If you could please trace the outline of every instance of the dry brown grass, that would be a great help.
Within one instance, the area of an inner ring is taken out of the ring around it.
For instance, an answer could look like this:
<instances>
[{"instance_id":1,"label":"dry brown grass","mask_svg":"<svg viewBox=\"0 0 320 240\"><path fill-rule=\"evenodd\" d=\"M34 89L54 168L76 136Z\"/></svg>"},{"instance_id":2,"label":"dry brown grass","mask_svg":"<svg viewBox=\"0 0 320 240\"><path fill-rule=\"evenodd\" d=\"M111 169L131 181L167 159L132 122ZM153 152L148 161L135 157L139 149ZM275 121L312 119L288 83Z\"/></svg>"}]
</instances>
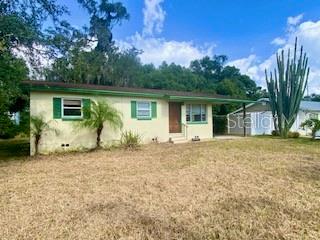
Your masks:
<instances>
[{"instance_id":1,"label":"dry brown grass","mask_svg":"<svg viewBox=\"0 0 320 240\"><path fill-rule=\"evenodd\" d=\"M119 150L40 157L27 161L0 162L0 239L195 239L320 239L320 142L307 144L290 140L250 138L240 140L231 140L175 145L162 144L144 146L141 150L134 152Z\"/></svg>"}]
</instances>

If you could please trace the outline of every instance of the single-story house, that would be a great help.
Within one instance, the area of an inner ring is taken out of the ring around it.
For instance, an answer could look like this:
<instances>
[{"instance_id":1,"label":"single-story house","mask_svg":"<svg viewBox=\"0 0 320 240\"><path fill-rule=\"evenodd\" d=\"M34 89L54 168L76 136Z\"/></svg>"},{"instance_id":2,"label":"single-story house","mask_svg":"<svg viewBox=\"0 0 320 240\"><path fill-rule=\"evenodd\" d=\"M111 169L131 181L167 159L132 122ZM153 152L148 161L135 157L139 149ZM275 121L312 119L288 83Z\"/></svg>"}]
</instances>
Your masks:
<instances>
[{"instance_id":1,"label":"single-story house","mask_svg":"<svg viewBox=\"0 0 320 240\"><path fill-rule=\"evenodd\" d=\"M233 99L226 96L189 92L134 88L105 86L81 84L71 84L54 82L36 81L27 81L23 83L30 91L30 115L42 115L53 127L57 129L59 134L57 135L52 132L46 132L41 141L39 147L39 152L44 154L52 152L93 148L96 143L96 135L92 130L75 128L75 121L80 121L84 118L82 108L87 105L92 101L105 100L122 113L123 130L130 130L137 133L141 136L144 143L155 141L160 142L168 142L189 141L196 137L200 139L209 139L213 137L212 105L217 104L240 103L244 104L254 102L249 100ZM102 135L102 142L106 145L119 141L121 136L121 132L113 130L106 125ZM31 155L34 154L34 144L31 140Z\"/></svg>"},{"instance_id":2,"label":"single-story house","mask_svg":"<svg viewBox=\"0 0 320 240\"><path fill-rule=\"evenodd\" d=\"M256 135L271 134L274 129L274 123L268 97L258 100L257 102L246 105L245 126L247 135ZM314 119L320 119L320 102L305 101L301 101L300 108L296 120L293 125L291 129L292 132L299 132L300 134L305 136L310 135L310 130L302 128L301 125L305 120L313 118ZM228 121L228 134L235 135L243 133L244 124L243 117L243 108L240 108L235 111L227 115Z\"/></svg>"}]
</instances>

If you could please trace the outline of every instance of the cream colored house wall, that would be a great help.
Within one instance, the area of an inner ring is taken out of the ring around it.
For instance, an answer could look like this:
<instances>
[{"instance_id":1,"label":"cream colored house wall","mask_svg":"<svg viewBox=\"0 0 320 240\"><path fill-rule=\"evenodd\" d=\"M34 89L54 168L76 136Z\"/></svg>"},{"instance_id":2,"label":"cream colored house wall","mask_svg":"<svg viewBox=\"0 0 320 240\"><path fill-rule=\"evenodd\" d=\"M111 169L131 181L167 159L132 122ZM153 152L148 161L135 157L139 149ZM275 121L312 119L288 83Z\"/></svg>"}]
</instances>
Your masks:
<instances>
[{"instance_id":1,"label":"cream colored house wall","mask_svg":"<svg viewBox=\"0 0 320 240\"><path fill-rule=\"evenodd\" d=\"M207 123L203 124L188 124L186 121L186 104L189 104L187 103L186 103L182 105L181 113L182 119L181 119L183 131L184 131L184 126L186 126L187 135L187 139L190 140L196 136L199 136L200 139L208 139L213 138L213 130L212 111L212 106L211 104L207 104L207 119ZM202 104L206 104L206 103L199 103Z\"/></svg>"},{"instance_id":2,"label":"cream colored house wall","mask_svg":"<svg viewBox=\"0 0 320 240\"><path fill-rule=\"evenodd\" d=\"M105 100L120 111L122 114L123 126L123 130L113 130L106 124L101 137L102 145L111 145L120 141L121 131L130 130L141 135L143 143L147 143L151 142L153 138L157 138L159 142L167 142L169 139L169 106L168 101L159 99L127 97L99 96L78 94L41 92L30 92L30 115L43 115L46 121L50 121L50 126L58 130L58 134L52 131L46 132L43 135L39 147L39 152L43 154L54 152L74 151L94 148L96 144L96 135L94 131L77 127L77 121L67 121L60 119L53 119L53 98L63 98L78 99L89 98L92 100ZM188 140L198 135L201 139L208 139L213 137L212 105L207 103L207 123L203 124L188 124L186 121L186 103L183 103L181 109L181 115L182 129ZM157 118L150 120L140 120L131 118L131 101L157 101ZM34 155L34 144L32 138L31 143L30 154ZM62 144L70 146L62 147Z\"/></svg>"},{"instance_id":3,"label":"cream colored house wall","mask_svg":"<svg viewBox=\"0 0 320 240\"><path fill-rule=\"evenodd\" d=\"M52 152L59 152L92 148L96 145L96 135L94 131L86 129L80 129L76 127L76 121L65 121L61 119L53 119L53 97L66 98L89 98L92 100L100 100L105 99L122 113L123 126L124 126L122 130L131 130L140 134L142 137L144 143L152 142L152 138L157 137L160 142L168 141L169 137L168 102L164 100L143 98L111 97L87 95L59 93L30 92L30 115L37 115L41 114L45 117L46 121L50 121L50 125L58 130L58 136L53 132L45 132L40 142L39 152L45 154ZM150 120L139 120L131 118L131 100L157 101L157 118ZM108 145L119 141L121 132L112 130L106 125L101 137L103 145ZM31 156L34 152L34 145L31 139ZM69 144L69 147L62 147L61 144Z\"/></svg>"}]
</instances>

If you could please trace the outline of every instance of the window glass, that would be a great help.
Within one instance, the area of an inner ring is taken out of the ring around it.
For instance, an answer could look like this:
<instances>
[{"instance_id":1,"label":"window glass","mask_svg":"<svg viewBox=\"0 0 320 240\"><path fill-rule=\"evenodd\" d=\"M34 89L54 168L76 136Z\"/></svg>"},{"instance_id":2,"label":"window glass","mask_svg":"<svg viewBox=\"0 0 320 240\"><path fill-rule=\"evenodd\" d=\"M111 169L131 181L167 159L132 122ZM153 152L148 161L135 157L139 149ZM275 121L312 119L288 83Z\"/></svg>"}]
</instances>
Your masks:
<instances>
[{"instance_id":1,"label":"window glass","mask_svg":"<svg viewBox=\"0 0 320 240\"><path fill-rule=\"evenodd\" d=\"M77 100L65 99L63 101L63 116L66 117L81 117L82 115L82 102L81 100Z\"/></svg>"},{"instance_id":2,"label":"window glass","mask_svg":"<svg viewBox=\"0 0 320 240\"><path fill-rule=\"evenodd\" d=\"M201 121L206 121L206 105L201 105Z\"/></svg>"},{"instance_id":3,"label":"window glass","mask_svg":"<svg viewBox=\"0 0 320 240\"><path fill-rule=\"evenodd\" d=\"M186 107L186 121L189 122L190 120L190 104L187 104Z\"/></svg>"},{"instance_id":4,"label":"window glass","mask_svg":"<svg viewBox=\"0 0 320 240\"><path fill-rule=\"evenodd\" d=\"M151 103L149 102L137 102L137 117L144 118L151 117Z\"/></svg>"},{"instance_id":5,"label":"window glass","mask_svg":"<svg viewBox=\"0 0 320 240\"><path fill-rule=\"evenodd\" d=\"M207 114L206 105L204 104L188 104L186 107L186 121L189 122L205 122L207 119Z\"/></svg>"},{"instance_id":6,"label":"window glass","mask_svg":"<svg viewBox=\"0 0 320 240\"><path fill-rule=\"evenodd\" d=\"M64 108L64 116L81 116L81 109L68 109Z\"/></svg>"},{"instance_id":7,"label":"window glass","mask_svg":"<svg viewBox=\"0 0 320 240\"><path fill-rule=\"evenodd\" d=\"M201 120L201 105L199 104L196 104L192 105L192 121L195 122L200 122Z\"/></svg>"},{"instance_id":8,"label":"window glass","mask_svg":"<svg viewBox=\"0 0 320 240\"><path fill-rule=\"evenodd\" d=\"M81 100L64 100L64 107L81 107Z\"/></svg>"}]
</instances>

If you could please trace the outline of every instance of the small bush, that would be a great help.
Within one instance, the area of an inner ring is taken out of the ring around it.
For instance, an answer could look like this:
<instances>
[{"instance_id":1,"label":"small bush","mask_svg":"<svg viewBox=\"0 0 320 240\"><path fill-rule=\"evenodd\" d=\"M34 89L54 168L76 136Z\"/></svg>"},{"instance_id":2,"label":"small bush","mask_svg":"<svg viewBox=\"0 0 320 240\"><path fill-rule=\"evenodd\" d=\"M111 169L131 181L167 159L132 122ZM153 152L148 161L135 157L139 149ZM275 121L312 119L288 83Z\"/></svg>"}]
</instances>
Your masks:
<instances>
[{"instance_id":1,"label":"small bush","mask_svg":"<svg viewBox=\"0 0 320 240\"><path fill-rule=\"evenodd\" d=\"M120 139L121 146L127 149L137 149L141 144L141 136L137 133L131 132L133 131L124 131L121 135L121 141Z\"/></svg>"},{"instance_id":2,"label":"small bush","mask_svg":"<svg viewBox=\"0 0 320 240\"><path fill-rule=\"evenodd\" d=\"M7 114L0 114L0 139L7 139L14 138L18 132L18 126L14 124L12 120L11 120Z\"/></svg>"},{"instance_id":3,"label":"small bush","mask_svg":"<svg viewBox=\"0 0 320 240\"><path fill-rule=\"evenodd\" d=\"M226 134L227 132L227 130L228 120L226 115L215 115L214 118L214 134Z\"/></svg>"},{"instance_id":4,"label":"small bush","mask_svg":"<svg viewBox=\"0 0 320 240\"><path fill-rule=\"evenodd\" d=\"M278 131L274 130L271 132L272 136L279 136L280 135Z\"/></svg>"},{"instance_id":5,"label":"small bush","mask_svg":"<svg viewBox=\"0 0 320 240\"><path fill-rule=\"evenodd\" d=\"M298 132L289 132L288 135L289 138L299 138L300 137L300 133Z\"/></svg>"}]
</instances>

